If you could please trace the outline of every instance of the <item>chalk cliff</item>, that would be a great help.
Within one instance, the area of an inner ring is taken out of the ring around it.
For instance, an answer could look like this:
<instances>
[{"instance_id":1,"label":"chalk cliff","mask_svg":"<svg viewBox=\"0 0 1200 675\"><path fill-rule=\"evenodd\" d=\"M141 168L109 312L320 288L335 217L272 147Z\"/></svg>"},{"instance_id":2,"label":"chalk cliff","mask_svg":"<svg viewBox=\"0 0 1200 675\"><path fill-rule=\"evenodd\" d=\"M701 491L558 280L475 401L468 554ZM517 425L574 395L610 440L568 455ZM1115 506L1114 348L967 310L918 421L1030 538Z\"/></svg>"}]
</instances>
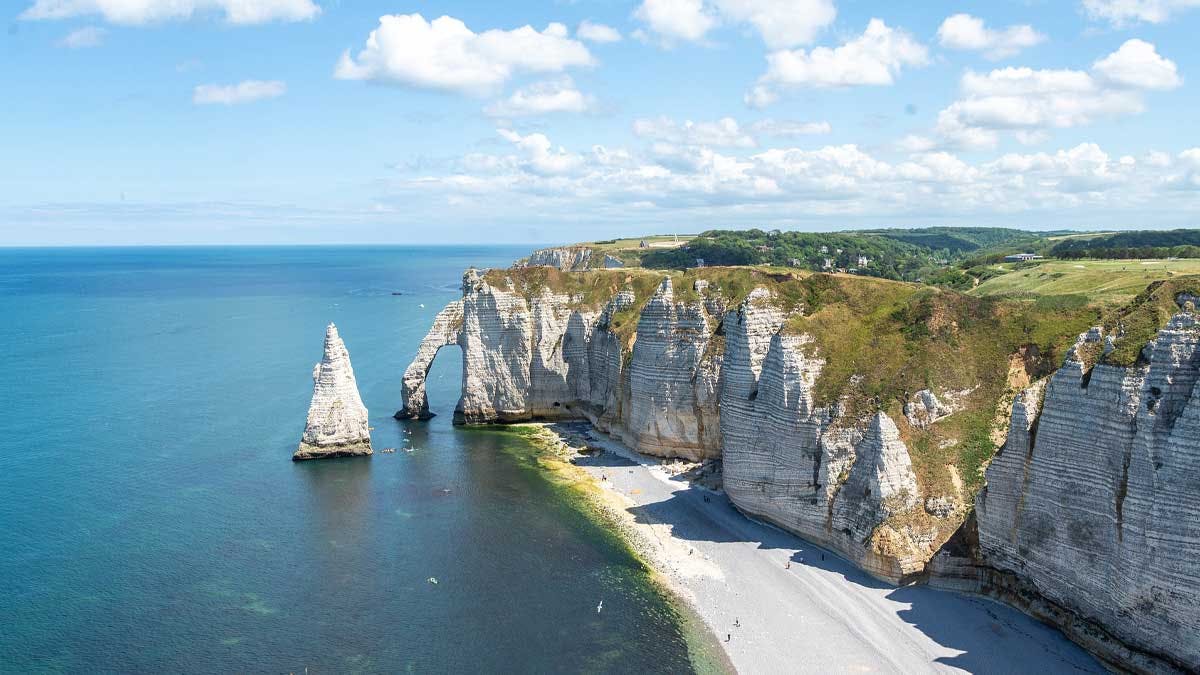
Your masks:
<instances>
[{"instance_id":1,"label":"chalk cliff","mask_svg":"<svg viewBox=\"0 0 1200 675\"><path fill-rule=\"evenodd\" d=\"M920 494L907 449L893 420L883 411L852 418L835 409L815 407L810 390L824 362L805 353L806 336L782 334L785 312L767 289L756 289L731 312L722 293L699 279L680 298L670 277L663 278L643 300L628 286L594 309L568 293L520 286L520 279L470 270L464 275L463 298L441 310L403 379L401 419L430 416L423 381L438 348L456 344L464 350L463 389L454 415L462 423L512 422L535 419L585 418L644 454L696 460L724 456L725 487L737 507L835 549L883 579L901 580L919 571L932 552L933 533L900 520L920 508ZM636 331L624 334L615 323L636 321Z\"/></svg>"},{"instance_id":2,"label":"chalk cliff","mask_svg":"<svg viewBox=\"0 0 1200 675\"><path fill-rule=\"evenodd\" d=\"M931 552L928 545L933 536L893 523L893 517L916 510L920 498L908 451L891 417L879 410L863 419L846 418L837 407L816 408L812 389L826 362L820 357L807 355L810 336L782 334L783 314L771 301L770 292L757 288L725 320L726 347L720 414L723 442L723 477L725 490L740 509L836 550L878 577L897 581L921 570Z\"/></svg>"},{"instance_id":3,"label":"chalk cliff","mask_svg":"<svg viewBox=\"0 0 1200 675\"><path fill-rule=\"evenodd\" d=\"M546 266L465 273L462 298L442 309L404 376L400 417L428 417L424 378L438 348L456 344L464 351L463 385L455 416L461 424L583 417L643 454L723 461L723 487L737 508L836 551L881 579L897 582L926 581L942 587L991 595L1062 627L1069 636L1120 667L1149 672L1200 670L1200 327L1189 306L1166 324L1140 354L1128 335L1093 329L1080 336L1057 372L1012 395L1051 366L1035 363L1038 353L1063 353L1071 335L1087 325L1052 316L1053 327L1072 325L1065 343L1024 344L1036 321L1027 304L997 305L914 286L817 275L808 277L710 269L662 277L639 271L599 270L570 275ZM839 332L848 326L890 326L893 333ZM1123 349L1135 365L1115 366L1108 354ZM1001 440L1004 448L987 467L985 489L981 468ZM843 349L848 340L869 348Z\"/></svg>"},{"instance_id":4,"label":"chalk cliff","mask_svg":"<svg viewBox=\"0 0 1200 675\"><path fill-rule=\"evenodd\" d=\"M670 279L664 280L642 310L635 339L640 348L626 351L621 337L611 331L614 314L628 310L635 300L632 291L620 291L598 309L587 308L570 296L542 287L526 298L527 288L518 289L511 278L496 286L474 269L463 275L463 300L453 302L440 312L403 379L401 418L424 418L430 416L424 380L438 348L457 344L463 351L463 387L454 416L461 423L515 422L533 419L586 418L649 455L698 458L716 455L720 444L715 381L720 368L705 351L715 321L700 302L675 303Z\"/></svg>"},{"instance_id":5,"label":"chalk cliff","mask_svg":"<svg viewBox=\"0 0 1200 675\"><path fill-rule=\"evenodd\" d=\"M369 431L367 410L361 401L349 355L335 325L331 323L326 330L323 359L313 369L314 388L306 425L299 447L293 456L293 460L372 454Z\"/></svg>"},{"instance_id":6,"label":"chalk cliff","mask_svg":"<svg viewBox=\"0 0 1200 675\"><path fill-rule=\"evenodd\" d=\"M978 540L984 588L1064 627L1073 638L1121 666L1145 671L1200 670L1200 385L1200 326L1195 315L1185 311L1174 316L1143 351L1144 362L1129 368L1094 363L1096 354L1113 345L1099 328L1085 333L1050 380L1025 391L1014 404L1008 440L987 470L987 485L977 499Z\"/></svg>"},{"instance_id":7,"label":"chalk cliff","mask_svg":"<svg viewBox=\"0 0 1200 675\"><path fill-rule=\"evenodd\" d=\"M624 267L624 263L620 259L609 254L602 254L587 246L565 246L540 249L533 251L528 258L516 262L516 266L525 267L548 266L567 272L578 272L590 269L615 269Z\"/></svg>"}]
</instances>

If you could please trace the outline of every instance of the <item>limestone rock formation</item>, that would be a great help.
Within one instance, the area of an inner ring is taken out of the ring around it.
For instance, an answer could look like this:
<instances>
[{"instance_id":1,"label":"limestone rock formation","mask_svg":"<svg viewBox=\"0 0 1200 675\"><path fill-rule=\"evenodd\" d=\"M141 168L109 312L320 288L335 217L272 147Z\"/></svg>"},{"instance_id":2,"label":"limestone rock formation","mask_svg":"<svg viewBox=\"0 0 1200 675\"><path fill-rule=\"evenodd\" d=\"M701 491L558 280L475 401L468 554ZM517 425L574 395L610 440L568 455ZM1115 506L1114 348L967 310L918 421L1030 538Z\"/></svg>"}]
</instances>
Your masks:
<instances>
[{"instance_id":1,"label":"limestone rock formation","mask_svg":"<svg viewBox=\"0 0 1200 675\"><path fill-rule=\"evenodd\" d=\"M905 405L903 410L905 418L913 427L922 429L956 412L959 408L955 401L956 397L952 394L945 394L940 399L932 390L924 389L915 393ZM962 395L970 392L958 392Z\"/></svg>"},{"instance_id":2,"label":"limestone rock formation","mask_svg":"<svg viewBox=\"0 0 1200 675\"><path fill-rule=\"evenodd\" d=\"M1200 327L1194 314L1186 312L1175 315L1147 349L1149 363L1128 368L1086 364L1104 337L1098 328L1085 333L1047 385L1026 390L1014 404L1008 440L987 471L987 486L977 499L978 537L985 589L1063 627L1073 638L1122 667L1148 671L1200 671L1200 436Z\"/></svg>"},{"instance_id":3,"label":"limestone rock formation","mask_svg":"<svg viewBox=\"0 0 1200 675\"><path fill-rule=\"evenodd\" d=\"M348 352L333 323L326 330L323 359L313 369L314 388L304 433L293 460L372 454L369 431L367 410L361 400Z\"/></svg>"},{"instance_id":4,"label":"limestone rock formation","mask_svg":"<svg viewBox=\"0 0 1200 675\"><path fill-rule=\"evenodd\" d=\"M709 362L702 368L713 321L699 302L681 303L674 300L672 281L667 276L642 311L630 364L629 387L631 406L621 434L631 446L642 452L659 456L699 459L714 453L719 444L717 383L719 367Z\"/></svg>"},{"instance_id":5,"label":"limestone rock formation","mask_svg":"<svg viewBox=\"0 0 1200 675\"><path fill-rule=\"evenodd\" d=\"M1185 311L1175 316L1143 351L1139 365L1125 368L1104 364L1103 355L1122 346L1121 337L1095 329L1080 336L1057 373L1024 389L1013 401L1005 445L986 470L986 484L972 513L962 491L924 493L896 419L858 398L819 404L814 390L827 364L813 337L788 328L803 305L788 305L766 288L753 288L735 308L707 278L680 289L667 277L654 290L628 276L597 271L602 284L572 288L612 289L608 301L583 300L583 293L528 285L517 272L483 274L471 269L464 276L463 297L440 312L404 377L402 417L428 417L424 377L438 349L456 344L464 351L463 385L455 421L462 423L509 422L536 419L583 418L643 453L667 457L722 458L724 488L736 507L840 553L877 577L895 582L927 579L940 587L987 593L1062 627L1071 637L1123 668L1147 671L1200 671L1200 405L1200 332L1190 296L1178 298ZM955 412L972 392L929 388L916 393L904 407L904 433L936 434L938 421ZM948 542L944 529L966 519Z\"/></svg>"},{"instance_id":6,"label":"limestone rock formation","mask_svg":"<svg viewBox=\"0 0 1200 675\"><path fill-rule=\"evenodd\" d=\"M589 269L594 251L587 247L572 246L570 247L556 247L534 250L528 258L519 264L524 267L545 266L554 267L563 271L583 271Z\"/></svg>"},{"instance_id":7,"label":"limestone rock formation","mask_svg":"<svg viewBox=\"0 0 1200 675\"><path fill-rule=\"evenodd\" d=\"M876 576L897 581L919 572L930 554L930 534L884 524L891 517L919 509L919 490L906 448L893 421L881 411L866 420L846 419L839 409L815 407L812 389L825 363L817 356L807 356L808 336L780 334L783 314L769 302L769 293L755 290L725 321L726 349L720 408L724 487L738 508L837 551Z\"/></svg>"},{"instance_id":8,"label":"limestone rock formation","mask_svg":"<svg viewBox=\"0 0 1200 675\"><path fill-rule=\"evenodd\" d=\"M535 419L585 418L641 453L700 460L724 455L726 489L737 507L835 549L881 578L900 580L919 572L931 553L932 533L914 524L892 526L885 523L924 511L908 452L892 419L882 413L852 419L839 409L815 407L811 391L825 361L810 355L808 336L783 334L784 312L768 289L754 289L735 311L706 280L696 280L685 299L678 296L670 277L665 278L640 308L630 349L612 322L638 300L630 289L621 290L599 309L582 308L568 294L520 289L512 279L470 270L464 275L463 298L442 309L404 376L402 417L429 417L423 381L435 354L442 346L457 345L464 351L463 389L455 415L459 423L512 422Z\"/></svg>"},{"instance_id":9,"label":"limestone rock formation","mask_svg":"<svg viewBox=\"0 0 1200 675\"><path fill-rule=\"evenodd\" d=\"M601 257L599 253L587 246L567 246L534 250L529 257L517 262L515 267L531 267L544 266L553 267L566 272L579 272L591 269L615 269L624 268L625 264L621 259L609 254L605 254Z\"/></svg>"},{"instance_id":10,"label":"limestone rock formation","mask_svg":"<svg viewBox=\"0 0 1200 675\"><path fill-rule=\"evenodd\" d=\"M437 353L444 346L457 344L459 334L463 321L463 305L461 301L455 301L450 303L436 315L432 326L420 345L416 356L404 372L402 395L404 404L401 412L397 413L396 418L430 419L433 415L429 410L425 386L427 375Z\"/></svg>"},{"instance_id":11,"label":"limestone rock formation","mask_svg":"<svg viewBox=\"0 0 1200 675\"><path fill-rule=\"evenodd\" d=\"M463 388L454 416L459 423L519 422L534 419L586 418L645 453L699 459L715 456L720 448L718 404L719 355L706 348L715 320L700 302L676 303L668 279L643 309L636 333L640 347L629 359L620 338L610 330L614 314L628 308L636 299L630 290L619 291L599 312L578 308L570 297L545 289L528 300L508 279L502 287L493 286L475 269L464 274L463 299L450 304L439 314L403 379L401 418L430 417L424 379L438 348L457 344L463 351Z\"/></svg>"}]
</instances>

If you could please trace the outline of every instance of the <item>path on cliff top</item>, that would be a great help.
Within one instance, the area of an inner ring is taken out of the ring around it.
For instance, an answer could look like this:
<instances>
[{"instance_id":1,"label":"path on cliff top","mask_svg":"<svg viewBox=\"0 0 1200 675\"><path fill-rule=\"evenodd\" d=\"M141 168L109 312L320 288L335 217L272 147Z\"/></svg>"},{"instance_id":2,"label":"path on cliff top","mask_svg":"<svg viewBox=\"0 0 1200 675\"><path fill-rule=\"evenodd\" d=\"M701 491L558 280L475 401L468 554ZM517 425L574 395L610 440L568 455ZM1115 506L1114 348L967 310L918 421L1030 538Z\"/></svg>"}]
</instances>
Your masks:
<instances>
[{"instance_id":1,"label":"path on cliff top","mask_svg":"<svg viewBox=\"0 0 1200 675\"><path fill-rule=\"evenodd\" d=\"M652 556L717 635L739 673L855 672L1104 673L1103 667L1056 630L997 602L918 586L896 587L873 579L838 556L773 527L746 518L721 494L710 493L669 475L655 459L639 456L605 435L586 432L606 452L577 461L602 484L623 497L640 533L653 543Z\"/></svg>"}]
</instances>

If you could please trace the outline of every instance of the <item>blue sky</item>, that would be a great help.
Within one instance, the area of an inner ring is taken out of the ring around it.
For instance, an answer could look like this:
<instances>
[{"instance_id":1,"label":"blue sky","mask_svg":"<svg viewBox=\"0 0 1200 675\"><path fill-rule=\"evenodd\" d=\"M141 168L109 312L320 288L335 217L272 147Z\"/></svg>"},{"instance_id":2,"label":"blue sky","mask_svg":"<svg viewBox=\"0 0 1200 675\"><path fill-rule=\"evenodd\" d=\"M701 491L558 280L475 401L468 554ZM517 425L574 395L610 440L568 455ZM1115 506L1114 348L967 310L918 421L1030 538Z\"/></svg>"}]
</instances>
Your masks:
<instances>
[{"instance_id":1,"label":"blue sky","mask_svg":"<svg viewBox=\"0 0 1200 675\"><path fill-rule=\"evenodd\" d=\"M1194 117L1200 106L1200 0L1117 0L891 3L837 0L663 0L524 2L384 2L333 0L13 0L5 4L0 90L0 244L558 242L643 233L742 227L824 230L869 226L992 225L1038 228L1196 227L1200 203L1200 140Z\"/></svg>"}]
</instances>

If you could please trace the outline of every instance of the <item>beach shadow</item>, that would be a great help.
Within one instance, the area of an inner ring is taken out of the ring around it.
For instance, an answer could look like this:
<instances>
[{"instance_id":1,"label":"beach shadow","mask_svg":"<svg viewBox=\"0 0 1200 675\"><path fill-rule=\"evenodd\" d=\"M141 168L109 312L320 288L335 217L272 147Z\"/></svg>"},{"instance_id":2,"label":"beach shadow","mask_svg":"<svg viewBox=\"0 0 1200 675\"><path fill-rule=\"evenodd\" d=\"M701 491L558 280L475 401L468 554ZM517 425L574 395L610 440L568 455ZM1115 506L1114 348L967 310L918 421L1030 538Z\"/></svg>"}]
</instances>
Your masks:
<instances>
[{"instance_id":1,"label":"beach shadow","mask_svg":"<svg viewBox=\"0 0 1200 675\"><path fill-rule=\"evenodd\" d=\"M1012 608L985 598L958 594L921 585L897 587L887 598L910 606L897 612L898 617L944 647L963 652L959 655L939 657L934 662L974 673L1107 673L1090 655L1071 643L1058 629L1033 619Z\"/></svg>"},{"instance_id":2,"label":"beach shadow","mask_svg":"<svg viewBox=\"0 0 1200 675\"><path fill-rule=\"evenodd\" d=\"M957 654L938 657L931 662L976 673L1064 673L1105 672L1091 656L1068 640L1057 628L1034 620L1015 609L981 597L935 589L925 585L899 586L874 578L857 565L834 552L738 510L725 493L713 491L690 482L685 473L670 477L682 486L664 499L627 508L637 524L669 525L673 536L688 542L749 543L760 549L791 551L788 559L779 563L787 568L809 568L841 577L847 583L873 593L890 602L881 602L878 609L890 612L941 647ZM574 460L580 466L610 467L616 470L637 467L640 463L613 451L594 451Z\"/></svg>"},{"instance_id":3,"label":"beach shadow","mask_svg":"<svg viewBox=\"0 0 1200 675\"><path fill-rule=\"evenodd\" d=\"M715 542L724 543L746 541L745 537L728 527L724 519L716 516L715 510L725 511L731 516L742 517L724 495L709 495L709 502L704 502L699 489L689 488L674 493L670 498L657 502L641 504L627 509L638 524L668 524L674 536L690 542Z\"/></svg>"},{"instance_id":4,"label":"beach shadow","mask_svg":"<svg viewBox=\"0 0 1200 675\"><path fill-rule=\"evenodd\" d=\"M935 659L937 663L975 673L1063 673L1104 672L1086 652L1071 643L1055 628L1030 618L1012 608L983 598L934 589L924 585L899 586L878 580L838 554L738 511L724 494L718 495L694 486L674 492L668 499L627 508L639 524L669 524L675 537L691 542L754 543L759 549L791 550L790 568L805 567L836 574L854 586L886 592L885 599L893 601L896 616L944 648L962 653Z\"/></svg>"},{"instance_id":5,"label":"beach shadow","mask_svg":"<svg viewBox=\"0 0 1200 675\"><path fill-rule=\"evenodd\" d=\"M755 543L760 550L792 550L791 564L808 566L836 573L855 584L875 589L891 589L896 587L871 577L852 563L833 552L774 526L746 515L736 508L725 494L716 494L702 488L692 486L675 492L666 500L631 507L627 510L640 524L668 524L674 536L687 541L720 543L741 542Z\"/></svg>"},{"instance_id":6,"label":"beach shadow","mask_svg":"<svg viewBox=\"0 0 1200 675\"><path fill-rule=\"evenodd\" d=\"M578 466L593 467L630 468L639 466L638 463L611 451L600 450L595 452L581 455L572 459L572 463Z\"/></svg>"}]
</instances>

